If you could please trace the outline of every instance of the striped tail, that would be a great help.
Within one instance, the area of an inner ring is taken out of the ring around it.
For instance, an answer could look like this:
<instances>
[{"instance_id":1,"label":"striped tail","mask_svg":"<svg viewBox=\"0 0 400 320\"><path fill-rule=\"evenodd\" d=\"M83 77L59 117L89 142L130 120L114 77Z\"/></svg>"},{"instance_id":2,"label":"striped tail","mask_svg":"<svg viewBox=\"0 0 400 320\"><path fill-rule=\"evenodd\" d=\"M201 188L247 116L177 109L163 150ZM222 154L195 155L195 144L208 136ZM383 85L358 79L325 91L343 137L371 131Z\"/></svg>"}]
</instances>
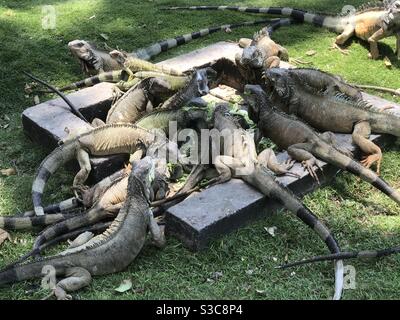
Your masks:
<instances>
[{"instance_id":1,"label":"striped tail","mask_svg":"<svg viewBox=\"0 0 400 320\"><path fill-rule=\"evenodd\" d=\"M377 250L368 250L352 252L344 252L333 254L320 256L316 256L311 258L282 265L277 268L283 269L306 264L319 262L326 261L341 259L355 259L353 258L362 259L366 259L379 258L387 256L394 254L400 253L400 247L395 247L391 248Z\"/></svg>"},{"instance_id":2,"label":"striped tail","mask_svg":"<svg viewBox=\"0 0 400 320\"><path fill-rule=\"evenodd\" d=\"M376 188L381 191L388 196L398 204L400 204L400 193L389 185L389 184L377 175L376 173L369 169L364 167L358 162L343 154L330 146L327 145L320 148L315 148L312 153L319 158L338 167L342 169L350 172L358 176L363 180L369 183ZM329 148L329 152L318 152L319 149L326 150L326 148Z\"/></svg>"},{"instance_id":3,"label":"striped tail","mask_svg":"<svg viewBox=\"0 0 400 320\"><path fill-rule=\"evenodd\" d=\"M170 49L183 45L192 41L193 40L221 31L225 31L230 29L234 29L242 27L259 25L262 24L268 24L273 21L277 21L277 19L272 20L270 19L261 19L263 20L249 21L240 23L223 25L202 29L198 31L190 33L173 38L167 39L156 43L147 47L137 50L131 54L143 60L149 60L155 56Z\"/></svg>"},{"instance_id":4,"label":"striped tail","mask_svg":"<svg viewBox=\"0 0 400 320\"><path fill-rule=\"evenodd\" d=\"M120 81L127 81L128 79L128 74L123 70L119 70L117 71L113 71L101 73L98 75L91 77L85 79L71 84L63 87L58 90L63 91L74 90L89 87L90 87L102 82L107 82L116 83Z\"/></svg>"},{"instance_id":5,"label":"striped tail","mask_svg":"<svg viewBox=\"0 0 400 320\"><path fill-rule=\"evenodd\" d=\"M88 211L86 214L73 217L69 219L60 222L44 230L36 239L33 246L33 251L35 252L39 250L40 246L49 241L63 234L68 233L79 228L87 226L95 223L105 218L110 216L110 214L104 210L99 210L99 208L95 206L95 207Z\"/></svg>"},{"instance_id":6,"label":"striped tail","mask_svg":"<svg viewBox=\"0 0 400 320\"><path fill-rule=\"evenodd\" d=\"M0 217L0 228L8 230L18 230L31 229L34 227L42 227L50 225L61 221L74 216L77 214L71 213L58 213L56 214L47 214L39 216L27 217Z\"/></svg>"},{"instance_id":7,"label":"striped tail","mask_svg":"<svg viewBox=\"0 0 400 320\"><path fill-rule=\"evenodd\" d=\"M44 215L44 209L42 205L42 196L46 183L52 174L55 173L58 168L70 160L74 159L76 150L76 142L71 142L57 148L49 155L43 160L35 176L32 187L32 197L34 209L36 216Z\"/></svg>"},{"instance_id":8,"label":"striped tail","mask_svg":"<svg viewBox=\"0 0 400 320\"><path fill-rule=\"evenodd\" d=\"M342 21L342 17L336 17L325 15L315 14L304 10L285 7L258 7L254 8L250 7L221 6L194 6L182 7L179 6L175 7L170 7L160 9L162 10L224 10L242 12L248 13L265 14L276 15L290 17L300 22L305 22L310 23L319 27L324 27L339 32L343 31Z\"/></svg>"}]
</instances>

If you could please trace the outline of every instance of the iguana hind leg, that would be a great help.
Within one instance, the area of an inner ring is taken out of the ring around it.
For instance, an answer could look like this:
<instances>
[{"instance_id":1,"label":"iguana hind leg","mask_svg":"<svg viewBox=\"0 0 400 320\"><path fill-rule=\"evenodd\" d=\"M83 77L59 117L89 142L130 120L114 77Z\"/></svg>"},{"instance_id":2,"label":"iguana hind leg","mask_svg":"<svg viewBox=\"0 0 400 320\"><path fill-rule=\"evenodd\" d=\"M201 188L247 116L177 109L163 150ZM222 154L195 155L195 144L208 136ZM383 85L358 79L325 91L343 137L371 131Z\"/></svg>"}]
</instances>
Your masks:
<instances>
[{"instance_id":1,"label":"iguana hind leg","mask_svg":"<svg viewBox=\"0 0 400 320\"><path fill-rule=\"evenodd\" d=\"M166 242L164 230L162 230L155 219L151 210L149 210L149 227L153 242L158 248L162 248L165 246Z\"/></svg>"},{"instance_id":2,"label":"iguana hind leg","mask_svg":"<svg viewBox=\"0 0 400 320\"><path fill-rule=\"evenodd\" d=\"M77 291L78 290L89 285L92 279L91 274L86 269L79 267L73 267L67 269L65 273L66 278L58 282L54 290L54 294L58 300L71 300L72 298L67 292Z\"/></svg>"},{"instance_id":3,"label":"iguana hind leg","mask_svg":"<svg viewBox=\"0 0 400 320\"><path fill-rule=\"evenodd\" d=\"M371 127L368 121L363 121L356 124L352 135L353 141L361 150L366 155L360 163L369 169L376 161L377 165L377 174L380 175L380 170L382 158L382 152L380 148L374 143L368 139L371 133Z\"/></svg>"},{"instance_id":4,"label":"iguana hind leg","mask_svg":"<svg viewBox=\"0 0 400 320\"><path fill-rule=\"evenodd\" d=\"M385 31L383 29L379 29L378 31L373 34L369 39L368 37L368 41L370 45L370 52L368 55L369 58L374 59L378 59L380 55L379 52L378 45L378 41L386 37Z\"/></svg>"},{"instance_id":5,"label":"iguana hind leg","mask_svg":"<svg viewBox=\"0 0 400 320\"><path fill-rule=\"evenodd\" d=\"M334 134L334 133L328 131L323 133L320 136L323 140L329 144L330 144L337 150L349 157L353 157L353 153L348 149L346 147L340 146L337 142L336 137Z\"/></svg>"},{"instance_id":6,"label":"iguana hind leg","mask_svg":"<svg viewBox=\"0 0 400 320\"><path fill-rule=\"evenodd\" d=\"M343 54L347 55L350 52L347 50L340 47L353 36L355 32L355 30L353 26L349 24L345 29L342 34L339 35L336 39L332 47L333 49L337 49Z\"/></svg>"},{"instance_id":7,"label":"iguana hind leg","mask_svg":"<svg viewBox=\"0 0 400 320\"><path fill-rule=\"evenodd\" d=\"M77 159L79 163L80 169L78 173L75 176L73 183L73 188L75 195L76 199L80 199L78 192L83 186L84 188L84 183L87 179L90 173L91 169L89 154L85 151L81 149L77 151Z\"/></svg>"},{"instance_id":8,"label":"iguana hind leg","mask_svg":"<svg viewBox=\"0 0 400 320\"><path fill-rule=\"evenodd\" d=\"M321 170L322 170L313 154L306 150L310 147L310 144L306 143L299 143L301 144L296 144L289 147L288 147L287 151L290 157L302 163L303 167L307 170L313 179L319 184L320 184L320 182L317 174L315 168L316 167Z\"/></svg>"},{"instance_id":9,"label":"iguana hind leg","mask_svg":"<svg viewBox=\"0 0 400 320\"><path fill-rule=\"evenodd\" d=\"M248 38L241 38L239 41L239 45L241 48L245 48L250 46L253 40Z\"/></svg>"}]
</instances>

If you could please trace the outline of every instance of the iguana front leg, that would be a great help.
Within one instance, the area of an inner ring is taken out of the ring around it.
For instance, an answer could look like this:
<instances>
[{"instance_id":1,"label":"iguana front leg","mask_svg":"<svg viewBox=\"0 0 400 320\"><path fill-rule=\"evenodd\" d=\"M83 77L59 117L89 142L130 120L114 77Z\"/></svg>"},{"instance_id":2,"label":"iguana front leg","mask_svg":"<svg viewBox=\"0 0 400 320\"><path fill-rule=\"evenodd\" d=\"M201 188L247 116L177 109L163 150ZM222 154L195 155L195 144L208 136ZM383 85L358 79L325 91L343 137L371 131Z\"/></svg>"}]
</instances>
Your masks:
<instances>
[{"instance_id":1,"label":"iguana front leg","mask_svg":"<svg viewBox=\"0 0 400 320\"><path fill-rule=\"evenodd\" d=\"M321 170L322 170L318 163L317 159L314 156L311 152L310 152L306 150L311 148L309 143L299 143L301 144L296 144L289 147L288 147L287 151L290 157L302 163L303 167L307 170L313 179L319 184L320 184L320 182L317 174L315 170L315 166L316 167Z\"/></svg>"},{"instance_id":2,"label":"iguana front leg","mask_svg":"<svg viewBox=\"0 0 400 320\"><path fill-rule=\"evenodd\" d=\"M368 40L368 41L370 45L370 52L368 55L369 58L374 59L374 60L379 58L380 54L379 53L378 45L378 41L387 37L387 35L385 31L381 28L371 36Z\"/></svg>"},{"instance_id":3,"label":"iguana front leg","mask_svg":"<svg viewBox=\"0 0 400 320\"><path fill-rule=\"evenodd\" d=\"M66 278L58 282L56 286L53 290L53 294L56 296L57 300L70 300L72 299L71 295L67 294L67 292L77 291L78 290L89 285L92 279L91 274L85 268L78 267L67 268L65 274Z\"/></svg>"},{"instance_id":4,"label":"iguana front leg","mask_svg":"<svg viewBox=\"0 0 400 320\"><path fill-rule=\"evenodd\" d=\"M353 141L366 155L361 162L361 164L368 168L370 168L372 164L377 163L377 174L380 175L380 170L382 158L382 152L380 148L374 143L368 139L371 133L371 127L368 121L363 121L356 124L352 135Z\"/></svg>"},{"instance_id":5,"label":"iguana front leg","mask_svg":"<svg viewBox=\"0 0 400 320\"><path fill-rule=\"evenodd\" d=\"M277 175L282 175L286 174L291 175L298 177L298 175L294 174L289 171L293 166L294 165L294 161L293 160L289 160L289 161L283 164L279 163L273 150L269 148L263 151L258 155L257 160L260 164L266 167L272 171Z\"/></svg>"},{"instance_id":6,"label":"iguana front leg","mask_svg":"<svg viewBox=\"0 0 400 320\"><path fill-rule=\"evenodd\" d=\"M166 242L164 230L162 230L155 219L151 210L150 209L148 213L149 217L149 228L150 232L154 245L158 247L158 248L162 248L165 246Z\"/></svg>"}]
</instances>

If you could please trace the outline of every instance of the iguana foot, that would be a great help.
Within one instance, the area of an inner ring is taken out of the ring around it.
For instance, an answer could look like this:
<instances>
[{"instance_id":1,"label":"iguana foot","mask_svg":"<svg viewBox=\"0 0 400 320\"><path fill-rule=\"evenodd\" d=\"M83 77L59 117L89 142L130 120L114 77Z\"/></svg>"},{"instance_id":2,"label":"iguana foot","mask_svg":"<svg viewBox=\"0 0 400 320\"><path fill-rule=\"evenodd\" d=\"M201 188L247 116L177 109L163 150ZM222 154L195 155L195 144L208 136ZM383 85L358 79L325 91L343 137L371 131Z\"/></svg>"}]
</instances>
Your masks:
<instances>
[{"instance_id":1,"label":"iguana foot","mask_svg":"<svg viewBox=\"0 0 400 320\"><path fill-rule=\"evenodd\" d=\"M348 49L344 49L340 47L337 43L333 43L331 47L330 46L330 50L338 50L341 54L345 55L349 55L350 51Z\"/></svg>"},{"instance_id":2,"label":"iguana foot","mask_svg":"<svg viewBox=\"0 0 400 320\"><path fill-rule=\"evenodd\" d=\"M67 294L65 290L58 286L53 290L54 295L57 299L58 300L72 300L72 296L68 294Z\"/></svg>"},{"instance_id":3,"label":"iguana foot","mask_svg":"<svg viewBox=\"0 0 400 320\"><path fill-rule=\"evenodd\" d=\"M308 171L312 178L316 181L319 186L320 184L320 182L318 176L314 167L316 167L322 171L322 169L319 165L315 159L308 159L310 160L303 161L302 164L304 168Z\"/></svg>"},{"instance_id":4,"label":"iguana foot","mask_svg":"<svg viewBox=\"0 0 400 320\"><path fill-rule=\"evenodd\" d=\"M367 168L369 168L376 162L377 169L376 170L377 174L380 175L380 171L382 159L382 154L373 154L363 158L360 162L361 164Z\"/></svg>"}]
</instances>

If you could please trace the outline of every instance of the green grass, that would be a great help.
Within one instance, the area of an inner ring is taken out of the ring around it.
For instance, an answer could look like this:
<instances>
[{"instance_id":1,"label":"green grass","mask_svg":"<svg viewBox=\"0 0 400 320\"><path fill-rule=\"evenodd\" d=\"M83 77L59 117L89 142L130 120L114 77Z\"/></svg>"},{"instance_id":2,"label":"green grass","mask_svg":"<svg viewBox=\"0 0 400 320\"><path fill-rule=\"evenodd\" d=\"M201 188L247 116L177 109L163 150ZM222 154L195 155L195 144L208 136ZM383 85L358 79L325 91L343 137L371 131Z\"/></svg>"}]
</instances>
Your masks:
<instances>
[{"instance_id":1,"label":"green grass","mask_svg":"<svg viewBox=\"0 0 400 320\"><path fill-rule=\"evenodd\" d=\"M23 110L34 103L24 95L23 87L27 81L20 71L27 70L60 86L82 78L78 64L67 51L66 44L73 39L86 39L102 44L101 32L109 35L108 46L132 50L162 39L178 35L207 26L254 19L251 15L223 12L157 12L157 6L196 3L196 1L144 1L128 2L120 0L54 1L10 1L0 0L0 125L10 124L7 129L0 128L0 168L17 167L18 176L0 177L0 215L31 209L30 190L34 171L48 151L33 144L23 135L20 117ZM325 247L310 230L286 212L263 219L212 243L211 248L201 253L191 253L173 238L169 238L167 247L161 251L148 246L126 272L95 279L89 287L75 294L79 299L156 299L161 298L184 299L329 299L333 291L333 263L323 263L282 272L273 268L287 256L291 261L326 252ZM305 197L304 202L332 229L343 249L381 248L398 245L400 225L397 206L376 190L348 173L339 175L334 183ZM333 33L307 25L280 29L273 37L288 49L292 57L312 61L314 66L342 75L347 81L400 88L399 65L393 52L395 38L386 39L380 47L394 63L394 68L388 71L381 60L373 61L367 60L367 49L356 40L351 44L349 57L328 49L335 37ZM357 272L357 286L355 290L345 290L343 299L397 299L400 291L399 256L393 256L379 261L370 263L351 261ZM253 35L257 28L242 28L229 34L219 33L161 55L156 60L161 60L193 50L221 40L235 40ZM0 248L0 267L14 260L28 250L34 238L34 234L12 233L14 242L5 242ZM279 5L299 7L320 11L339 12L346 1L260 1L246 1L251 6ZM400 155L398 144L385 149L382 175L393 187L400 188ZM21 299L42 298L46 293L38 290L39 280L17 284L0 290L0 299ZM71 183L71 174L63 171L52 179L46 202L64 198L69 194L68 187ZM45 3L54 5L58 13L56 30L41 30L41 7ZM114 290L122 280L132 278L134 290L124 294L117 294ZM273 238L263 229L268 226L277 226L277 235ZM312 48L318 52L313 58L304 54ZM217 272L223 273L216 281L208 281ZM219 0L218 3L243 4L243 2ZM208 0L201 4L216 4ZM357 5L364 1L351 1ZM248 270L254 271L250 276Z\"/></svg>"}]
</instances>

